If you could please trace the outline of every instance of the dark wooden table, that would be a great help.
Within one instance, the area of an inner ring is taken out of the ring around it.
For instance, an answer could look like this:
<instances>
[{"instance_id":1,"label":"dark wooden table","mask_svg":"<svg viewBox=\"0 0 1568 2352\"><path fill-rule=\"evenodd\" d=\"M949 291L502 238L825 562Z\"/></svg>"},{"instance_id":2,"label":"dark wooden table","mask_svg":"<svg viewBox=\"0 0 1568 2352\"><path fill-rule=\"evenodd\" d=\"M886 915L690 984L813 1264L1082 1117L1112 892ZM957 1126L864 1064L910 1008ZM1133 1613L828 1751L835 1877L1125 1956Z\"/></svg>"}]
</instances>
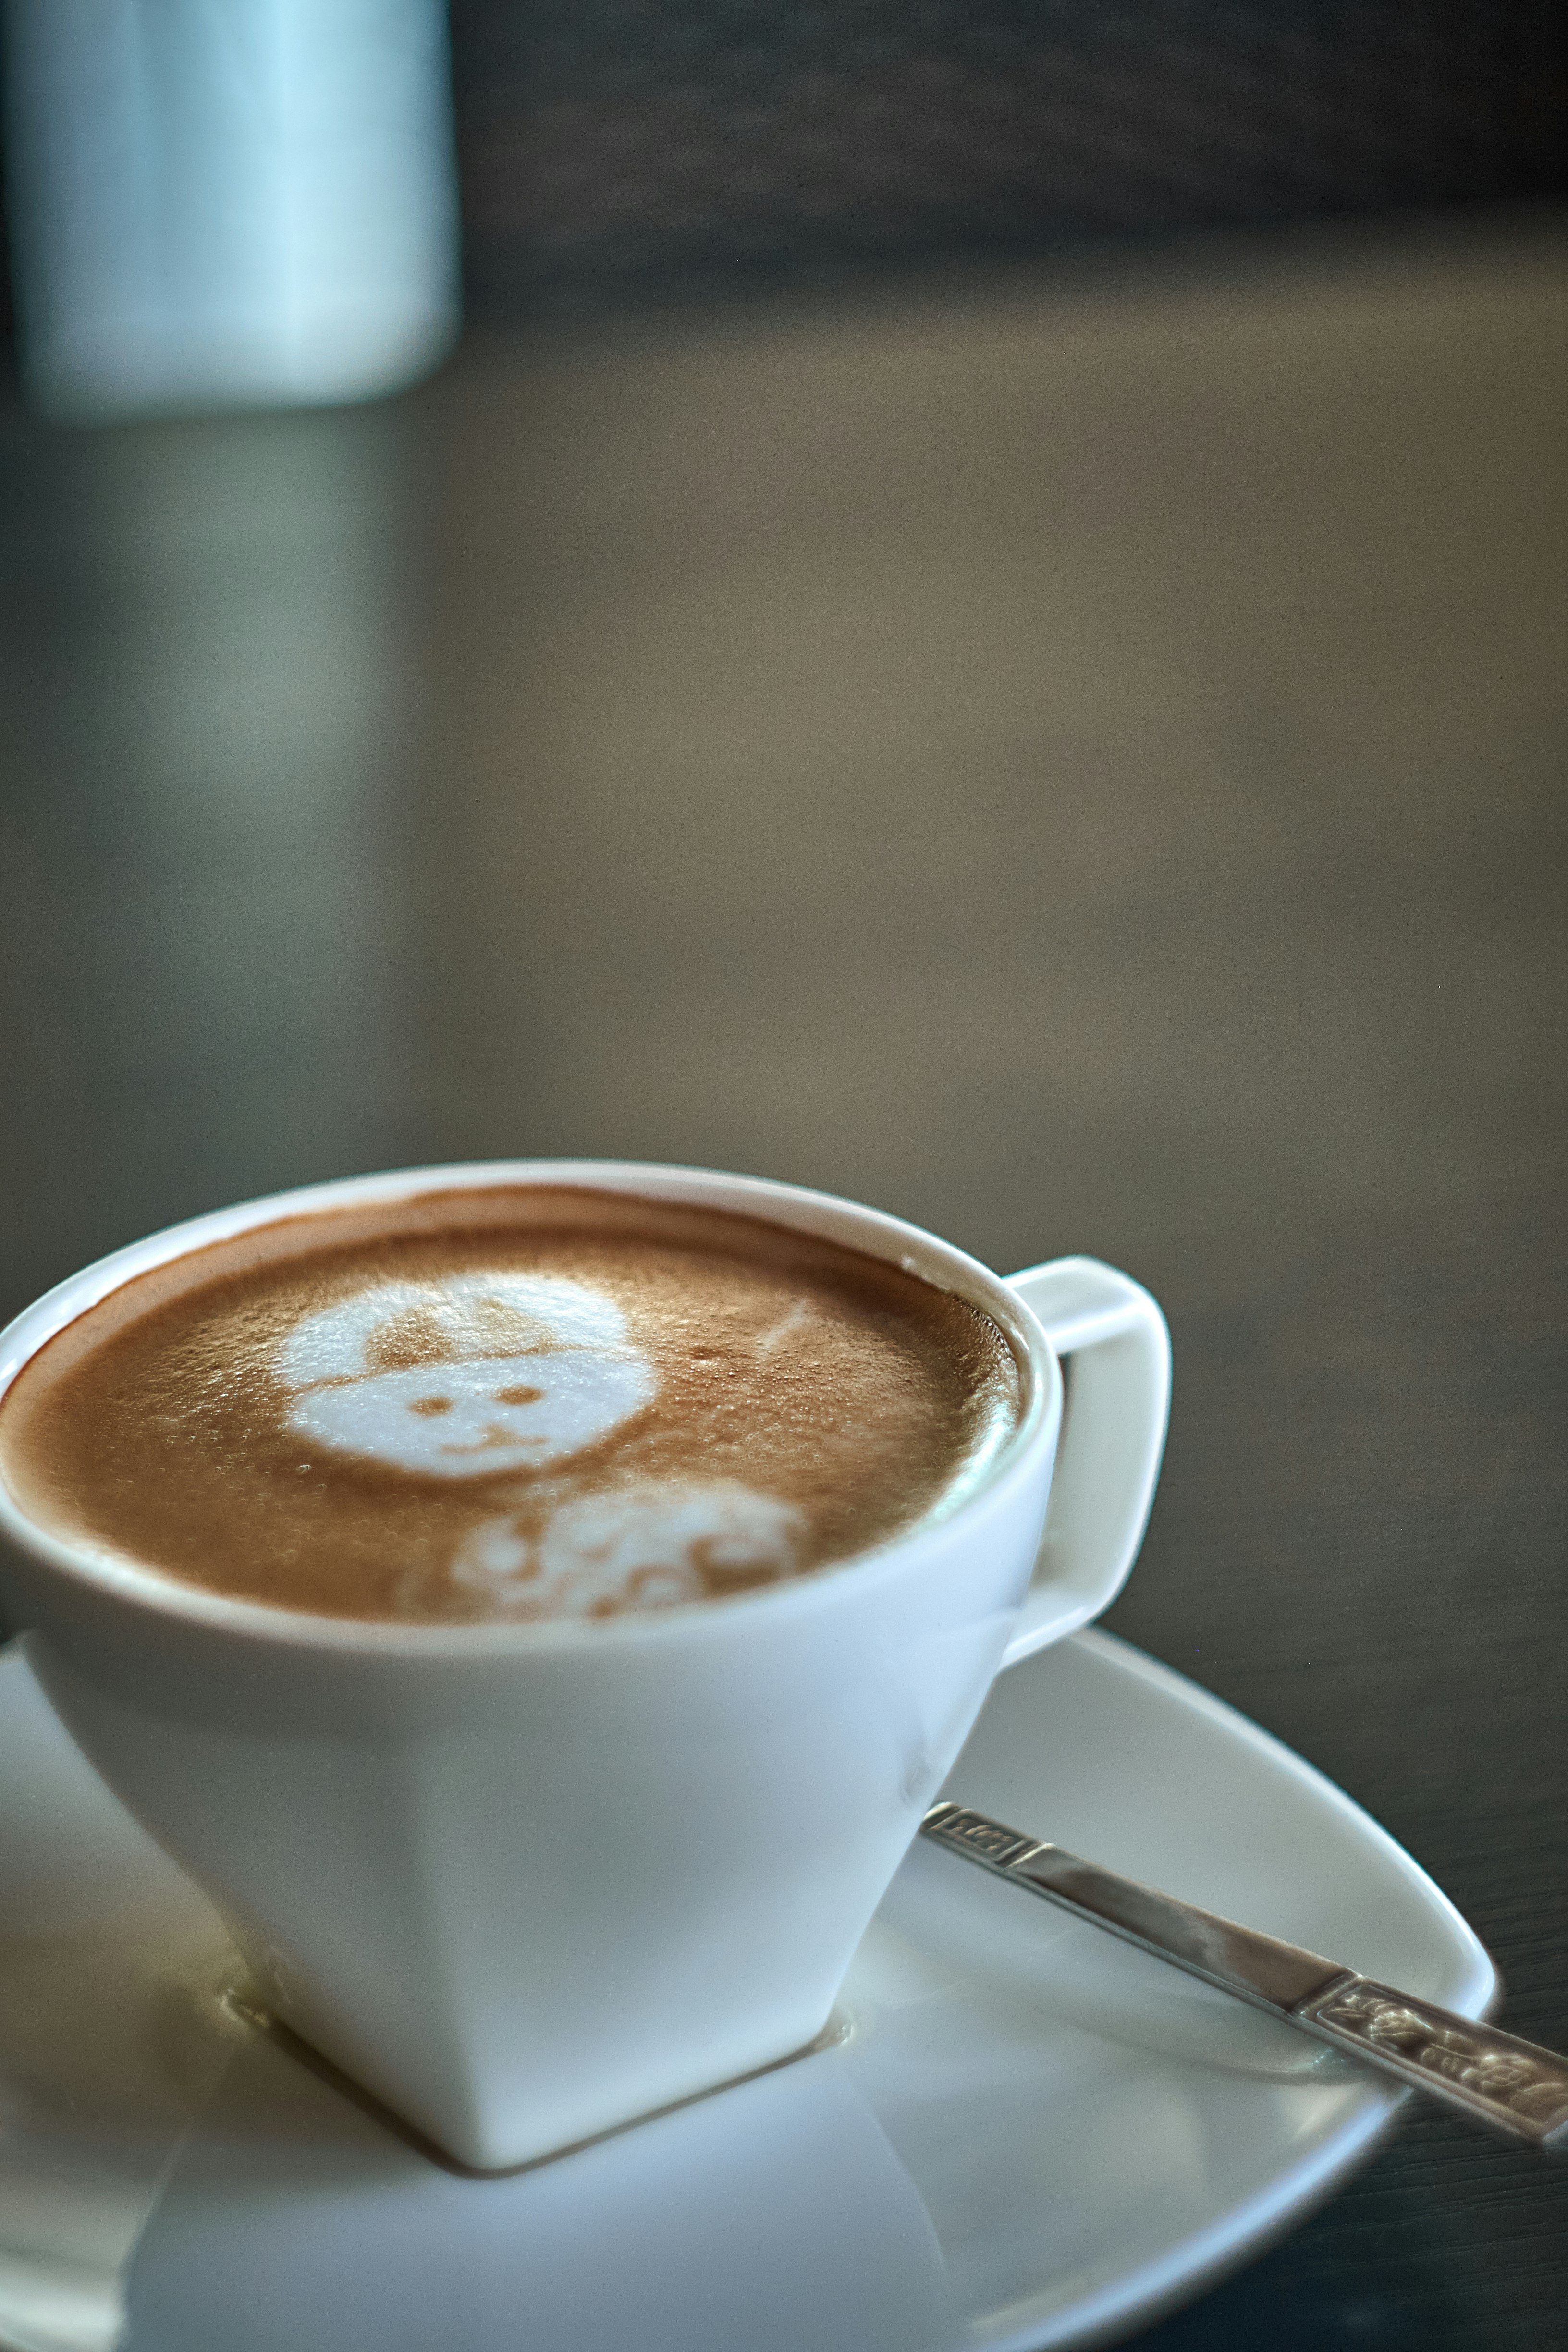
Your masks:
<instances>
[{"instance_id":1,"label":"dark wooden table","mask_svg":"<svg viewBox=\"0 0 1568 2352\"><path fill-rule=\"evenodd\" d=\"M864 1197L936 1227L1004 1269L1076 1248L1126 1265L1167 1304L1179 1370L1168 1466L1142 1562L1111 1623L1271 1727L1366 1803L1443 1883L1500 1958L1515 2028L1568 2047L1568 1444L1565 974L1568 236L1539 230L1453 247L1357 245L1152 267L1116 282L993 282L858 310L772 313L468 350L439 383L384 409L53 435L13 411L0 419L0 950L5 991L0 1307L139 1232L231 1198L382 1163L541 1151L668 1157L765 1171ZM1359 2180L1269 2255L1141 2342L1307 2352L1502 2352L1568 2343L1568 2178L1440 2117L1412 2115Z\"/></svg>"}]
</instances>

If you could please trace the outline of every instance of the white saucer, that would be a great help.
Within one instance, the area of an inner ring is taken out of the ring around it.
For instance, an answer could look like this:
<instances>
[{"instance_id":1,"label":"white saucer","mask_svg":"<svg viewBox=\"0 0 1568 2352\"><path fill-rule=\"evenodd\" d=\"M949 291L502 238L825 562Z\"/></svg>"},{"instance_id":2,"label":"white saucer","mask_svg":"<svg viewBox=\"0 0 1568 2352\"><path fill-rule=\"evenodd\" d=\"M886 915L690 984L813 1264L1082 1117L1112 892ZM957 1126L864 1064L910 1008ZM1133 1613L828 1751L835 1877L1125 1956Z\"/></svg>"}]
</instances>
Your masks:
<instances>
[{"instance_id":1,"label":"white saucer","mask_svg":"<svg viewBox=\"0 0 1568 2352\"><path fill-rule=\"evenodd\" d=\"M211 1910L104 1792L50 1717L17 1650L0 1665L0 2346L16 2352L1005 2352L1114 2337L1205 2282L1309 2206L1367 2152L1394 2097L1296 2033L928 1847L916 1846L868 1931L841 2000L842 2038L800 2061L520 2175L479 2180L443 2171L220 2001L240 1971ZM1195 1687L1110 1637L1085 1633L1002 1677L947 1790L998 1817L1472 2015L1485 2009L1495 1979L1481 1946L1431 1882L1380 1829L1311 1769Z\"/></svg>"}]
</instances>

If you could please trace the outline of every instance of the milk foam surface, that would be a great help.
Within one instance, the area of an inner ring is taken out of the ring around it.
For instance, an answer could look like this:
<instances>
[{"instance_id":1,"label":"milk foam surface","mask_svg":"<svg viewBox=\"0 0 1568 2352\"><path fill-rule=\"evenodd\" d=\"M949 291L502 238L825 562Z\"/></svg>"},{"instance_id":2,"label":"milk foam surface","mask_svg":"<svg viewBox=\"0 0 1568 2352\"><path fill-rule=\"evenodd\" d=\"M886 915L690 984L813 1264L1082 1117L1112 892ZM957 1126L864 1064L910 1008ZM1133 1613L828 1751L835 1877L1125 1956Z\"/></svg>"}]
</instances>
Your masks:
<instances>
[{"instance_id":1,"label":"milk foam surface","mask_svg":"<svg viewBox=\"0 0 1568 2352\"><path fill-rule=\"evenodd\" d=\"M1020 1381L1000 1328L964 1301L863 1254L725 1213L561 1190L497 1188L265 1228L129 1285L40 1351L0 1408L0 1470L25 1512L61 1533L229 1595L330 1614L424 1622L600 1616L719 1596L841 1559L958 1502L1016 1424Z\"/></svg>"}]
</instances>

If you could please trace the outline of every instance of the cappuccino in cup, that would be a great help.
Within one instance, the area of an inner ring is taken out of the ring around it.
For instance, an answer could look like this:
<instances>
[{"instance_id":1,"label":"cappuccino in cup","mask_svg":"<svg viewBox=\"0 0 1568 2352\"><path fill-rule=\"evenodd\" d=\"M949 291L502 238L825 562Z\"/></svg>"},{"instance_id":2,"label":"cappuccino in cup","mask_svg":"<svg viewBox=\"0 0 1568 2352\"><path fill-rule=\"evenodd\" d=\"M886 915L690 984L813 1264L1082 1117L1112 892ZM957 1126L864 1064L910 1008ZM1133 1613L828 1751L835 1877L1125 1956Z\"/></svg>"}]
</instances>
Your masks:
<instances>
[{"instance_id":1,"label":"cappuccino in cup","mask_svg":"<svg viewBox=\"0 0 1568 2352\"><path fill-rule=\"evenodd\" d=\"M0 1474L30 1520L69 1542L234 1599L339 1618L419 1622L595 1619L730 1595L864 1553L960 1506L1017 1427L1023 1382L1012 1345L984 1310L883 1258L724 1209L559 1187L500 1185L288 1219L204 1247L122 1286L63 1330L26 1365L0 1408Z\"/></svg>"},{"instance_id":2,"label":"cappuccino in cup","mask_svg":"<svg viewBox=\"0 0 1568 2352\"><path fill-rule=\"evenodd\" d=\"M1170 1349L1158 1307L1127 1276L1087 1258L1063 1258L1004 1280L945 1242L858 1204L723 1172L586 1162L508 1162L370 1176L215 1213L85 1268L0 1331L0 1594L48 1699L108 1783L218 1903L271 2012L462 2164L484 2169L531 2162L803 2051L821 2033L858 1938L1000 1668L1087 1622L1119 1589L1141 1539L1164 1438ZM1074 1360L1068 1420L1059 1357Z\"/></svg>"}]
</instances>

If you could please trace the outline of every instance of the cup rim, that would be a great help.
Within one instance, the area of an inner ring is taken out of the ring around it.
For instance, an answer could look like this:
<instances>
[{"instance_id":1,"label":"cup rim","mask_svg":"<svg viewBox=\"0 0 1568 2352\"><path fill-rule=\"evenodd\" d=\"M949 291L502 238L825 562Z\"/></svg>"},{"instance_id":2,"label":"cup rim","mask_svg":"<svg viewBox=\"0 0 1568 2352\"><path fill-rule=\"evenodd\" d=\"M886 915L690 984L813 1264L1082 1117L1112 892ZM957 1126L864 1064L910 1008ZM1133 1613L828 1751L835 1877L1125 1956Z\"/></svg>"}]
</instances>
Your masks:
<instances>
[{"instance_id":1,"label":"cup rim","mask_svg":"<svg viewBox=\"0 0 1568 2352\"><path fill-rule=\"evenodd\" d=\"M711 1206L847 1244L966 1298L987 1313L1009 1339L1028 1386L1017 1426L954 1508L868 1548L774 1584L598 1619L487 1620L456 1622L347 1618L230 1597L155 1568L56 1536L24 1513L0 1474L0 1536L93 1598L192 1628L299 1649L396 1658L456 1659L660 1640L760 1611L784 1617L817 1607L849 1581L881 1580L1031 1475L1043 1447L1054 1446L1064 1399L1060 1369L1043 1326L1019 1293L979 1260L910 1222L846 1198L771 1179L669 1163L601 1159L470 1160L325 1181L201 1213L119 1248L54 1286L0 1330L0 1403L23 1368L47 1342L130 1281L200 1248L289 1219L444 1192L554 1185Z\"/></svg>"}]
</instances>

